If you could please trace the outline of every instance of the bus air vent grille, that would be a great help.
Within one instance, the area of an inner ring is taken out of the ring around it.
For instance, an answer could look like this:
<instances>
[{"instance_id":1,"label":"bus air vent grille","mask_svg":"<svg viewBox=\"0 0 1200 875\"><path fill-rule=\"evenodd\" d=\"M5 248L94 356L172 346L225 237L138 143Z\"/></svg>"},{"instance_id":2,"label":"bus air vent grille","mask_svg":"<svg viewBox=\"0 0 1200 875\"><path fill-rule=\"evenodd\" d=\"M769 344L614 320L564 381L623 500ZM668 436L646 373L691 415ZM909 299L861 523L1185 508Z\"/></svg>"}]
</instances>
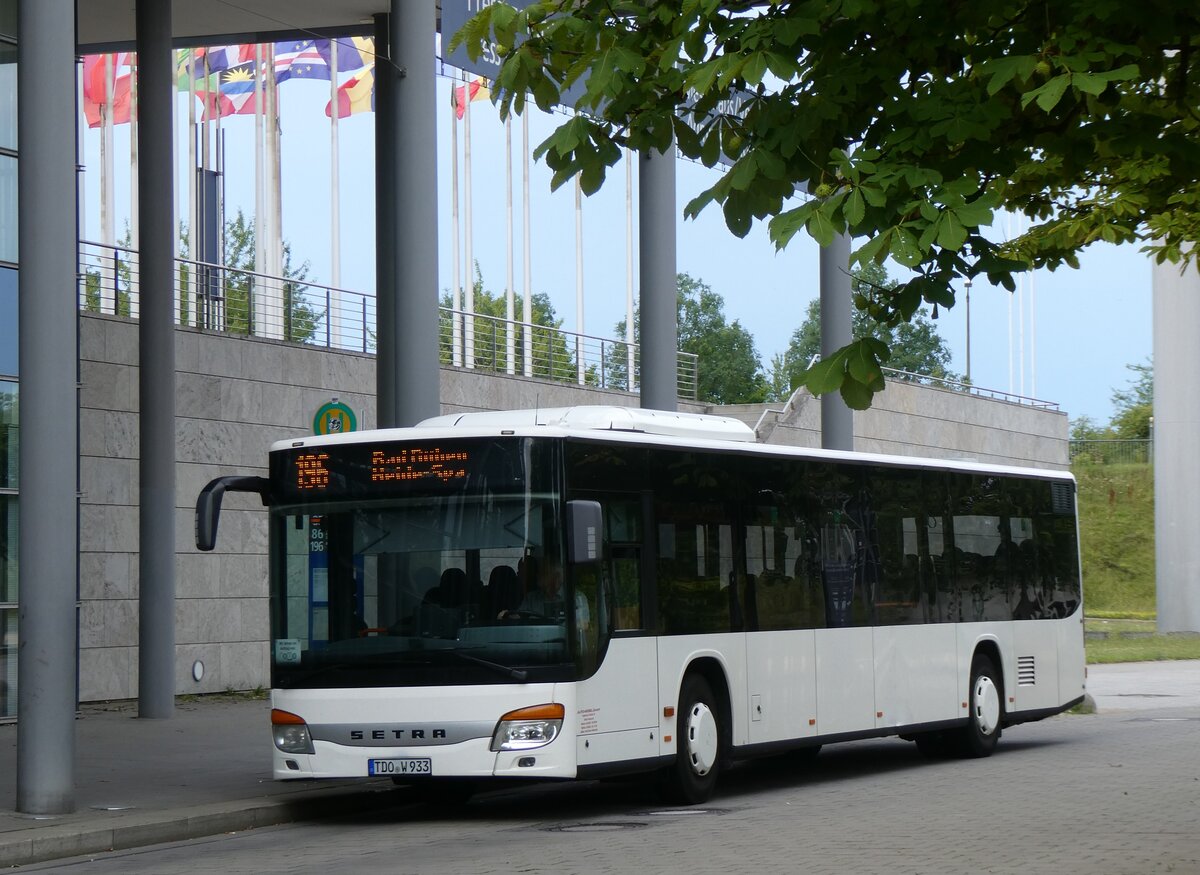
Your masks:
<instances>
[{"instance_id":1,"label":"bus air vent grille","mask_svg":"<svg viewBox=\"0 0 1200 875\"><path fill-rule=\"evenodd\" d=\"M1035 656L1018 656L1018 686L1031 686L1036 684L1036 660Z\"/></svg>"}]
</instances>

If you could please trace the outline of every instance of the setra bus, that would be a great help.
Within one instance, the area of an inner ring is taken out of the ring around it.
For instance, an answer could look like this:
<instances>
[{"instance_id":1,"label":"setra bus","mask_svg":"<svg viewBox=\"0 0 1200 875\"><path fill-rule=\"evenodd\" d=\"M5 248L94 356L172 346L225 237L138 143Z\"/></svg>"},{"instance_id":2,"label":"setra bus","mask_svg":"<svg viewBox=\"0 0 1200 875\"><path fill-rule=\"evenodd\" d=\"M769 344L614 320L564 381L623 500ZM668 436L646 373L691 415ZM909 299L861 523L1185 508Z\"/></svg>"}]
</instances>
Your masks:
<instances>
[{"instance_id":1,"label":"setra bus","mask_svg":"<svg viewBox=\"0 0 1200 875\"><path fill-rule=\"evenodd\" d=\"M608 407L442 415L414 427L280 441L270 449L269 477L221 477L208 484L197 499L197 546L212 550L225 491L257 491L269 509L271 715L276 779L378 776L467 792L496 779L574 779L652 772L673 801L696 804L710 797L719 773L734 759L852 739L899 735L931 754L989 755L1006 727L1059 713L1083 700L1085 675L1075 485L1070 474L1055 471L761 445L743 423L721 417Z\"/></svg>"}]
</instances>

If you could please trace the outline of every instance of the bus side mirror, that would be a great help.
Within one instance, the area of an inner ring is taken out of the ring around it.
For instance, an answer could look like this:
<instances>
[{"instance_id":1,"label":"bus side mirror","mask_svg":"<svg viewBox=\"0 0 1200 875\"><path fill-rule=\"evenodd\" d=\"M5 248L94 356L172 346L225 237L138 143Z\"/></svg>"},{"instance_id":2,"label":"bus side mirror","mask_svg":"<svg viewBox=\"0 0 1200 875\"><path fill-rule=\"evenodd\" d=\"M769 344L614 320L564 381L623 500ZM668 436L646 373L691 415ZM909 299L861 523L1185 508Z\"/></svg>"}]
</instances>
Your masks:
<instances>
[{"instance_id":1,"label":"bus side mirror","mask_svg":"<svg viewBox=\"0 0 1200 875\"><path fill-rule=\"evenodd\" d=\"M253 492L259 494L264 504L267 503L268 479L254 476L231 475L217 478L209 482L201 491L197 499L195 517L195 534L197 550L210 551L215 547L220 511L224 493L228 491Z\"/></svg>"},{"instance_id":2,"label":"bus side mirror","mask_svg":"<svg viewBox=\"0 0 1200 875\"><path fill-rule=\"evenodd\" d=\"M600 502L588 500L572 500L567 503L567 540L568 560L575 564L584 564L597 562L602 558L601 554L603 515Z\"/></svg>"}]
</instances>

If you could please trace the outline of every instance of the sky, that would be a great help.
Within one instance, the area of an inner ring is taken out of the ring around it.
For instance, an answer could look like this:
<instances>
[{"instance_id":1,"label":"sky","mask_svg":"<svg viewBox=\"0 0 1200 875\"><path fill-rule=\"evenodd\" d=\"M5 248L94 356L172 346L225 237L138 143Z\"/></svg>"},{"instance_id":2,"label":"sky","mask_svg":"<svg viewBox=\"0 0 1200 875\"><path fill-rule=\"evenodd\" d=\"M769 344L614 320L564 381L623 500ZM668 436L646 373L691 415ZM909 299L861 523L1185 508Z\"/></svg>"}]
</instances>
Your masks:
<instances>
[{"instance_id":1,"label":"sky","mask_svg":"<svg viewBox=\"0 0 1200 875\"><path fill-rule=\"evenodd\" d=\"M1131 382L1127 365L1147 362L1152 352L1151 260L1134 245L1097 244L1083 253L1079 270L1038 271L1025 279L1017 296L978 280L971 289L971 379L976 386L1056 402L1072 419L1086 415L1103 424L1112 416L1111 394ZM707 283L725 299L725 315L750 331L764 366L785 350L810 301L818 295L818 245L800 234L779 253L759 223L744 240L728 232L718 206L709 206L696 220L683 219L683 205L717 180L719 171L681 159L677 166L677 270ZM310 261L310 280L324 284L330 281L330 126L324 110L330 93L327 81L293 79L280 86L284 239L291 243L294 261ZM626 309L626 171L622 160L599 192L583 201L583 333L613 338ZM342 288L374 294L374 113L362 113L339 121ZM577 329L574 186L550 192L550 173L543 163L532 163L530 184L532 291L547 293L566 331ZM487 290L502 291L506 277L505 133L496 108L485 100L471 104L473 252ZM240 115L223 120L226 143L226 216L254 212L254 118ZM451 134L450 78L438 77L439 294L452 285ZM84 129L84 237L99 241L99 132ZM513 120L513 275L518 297L522 288L521 124ZM961 295L955 308L941 311L936 327L953 352L952 371L967 373L965 304ZM129 125L115 129L117 236L128 222L130 189ZM187 95L177 101L177 203L186 216L187 184ZM566 117L530 109L530 140L535 147ZM458 123L460 224L464 217L464 128ZM634 259L637 255L637 171L633 183ZM1001 239L1009 232L1002 218L992 230ZM888 263L890 274L902 279L904 269Z\"/></svg>"}]
</instances>

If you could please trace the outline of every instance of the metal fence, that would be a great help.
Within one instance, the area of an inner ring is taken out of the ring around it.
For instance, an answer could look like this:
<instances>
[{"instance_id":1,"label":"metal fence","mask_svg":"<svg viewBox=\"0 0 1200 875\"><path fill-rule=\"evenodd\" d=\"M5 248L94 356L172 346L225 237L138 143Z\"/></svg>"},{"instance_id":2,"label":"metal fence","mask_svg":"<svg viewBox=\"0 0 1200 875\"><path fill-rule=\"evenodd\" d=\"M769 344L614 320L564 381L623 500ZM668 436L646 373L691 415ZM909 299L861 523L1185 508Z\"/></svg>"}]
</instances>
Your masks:
<instances>
[{"instance_id":1,"label":"metal fence","mask_svg":"<svg viewBox=\"0 0 1200 875\"><path fill-rule=\"evenodd\" d=\"M966 393L982 397L1054 411L1059 409L1059 403L1034 398L1000 390L986 388L963 382L940 377L918 374L884 366L883 370L888 379L894 379Z\"/></svg>"},{"instance_id":2,"label":"metal fence","mask_svg":"<svg viewBox=\"0 0 1200 875\"><path fill-rule=\"evenodd\" d=\"M374 296L299 279L283 278L194 260L175 259L175 322L180 325L343 350L374 353L376 341L376 302ZM625 342L440 307L439 314L439 355L442 364L498 374L517 375L599 388L639 391L640 355L636 344L631 357ZM139 311L138 252L127 248L80 241L79 305L82 310L137 319ZM698 356L679 352L677 376L679 398L696 400Z\"/></svg>"},{"instance_id":3,"label":"metal fence","mask_svg":"<svg viewBox=\"0 0 1200 875\"><path fill-rule=\"evenodd\" d=\"M1149 439L1097 439L1093 440L1070 440L1069 445L1069 458L1072 463L1121 464L1145 464L1153 462L1153 441Z\"/></svg>"}]
</instances>

